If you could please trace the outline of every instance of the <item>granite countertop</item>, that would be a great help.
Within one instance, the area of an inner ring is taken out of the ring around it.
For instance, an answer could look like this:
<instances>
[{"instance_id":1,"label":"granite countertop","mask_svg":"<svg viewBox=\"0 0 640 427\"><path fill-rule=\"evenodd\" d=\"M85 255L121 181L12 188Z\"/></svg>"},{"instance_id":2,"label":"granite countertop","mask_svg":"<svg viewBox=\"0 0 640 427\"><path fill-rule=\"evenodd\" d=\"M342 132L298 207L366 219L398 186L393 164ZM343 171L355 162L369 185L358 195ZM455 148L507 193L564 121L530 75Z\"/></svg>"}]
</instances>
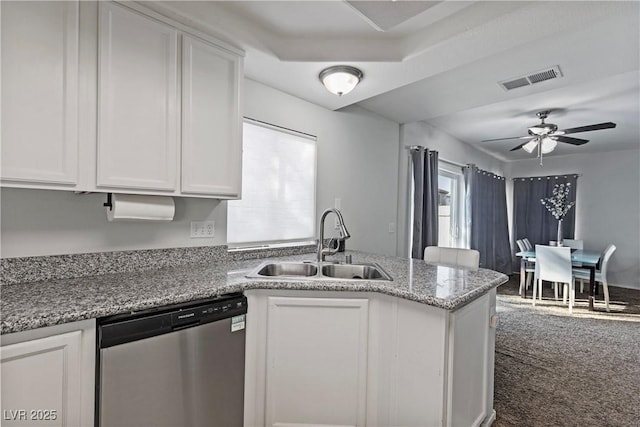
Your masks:
<instances>
[{"instance_id":1,"label":"granite countertop","mask_svg":"<svg viewBox=\"0 0 640 427\"><path fill-rule=\"evenodd\" d=\"M375 292L407 299L448 310L454 310L477 298L493 288L507 281L506 275L487 269L461 269L425 263L421 260L412 260L355 251L346 251L353 256L353 263L377 263L392 277L392 281L324 279L320 280L271 278L255 279L245 277L249 272L265 261L314 261L316 254L309 254L239 261L223 260L211 263L162 268L144 271L97 275L78 278L43 280L1 286L1 335L35 328L135 311L255 289L280 289ZM345 260L343 255L331 258L331 260Z\"/></svg>"}]
</instances>

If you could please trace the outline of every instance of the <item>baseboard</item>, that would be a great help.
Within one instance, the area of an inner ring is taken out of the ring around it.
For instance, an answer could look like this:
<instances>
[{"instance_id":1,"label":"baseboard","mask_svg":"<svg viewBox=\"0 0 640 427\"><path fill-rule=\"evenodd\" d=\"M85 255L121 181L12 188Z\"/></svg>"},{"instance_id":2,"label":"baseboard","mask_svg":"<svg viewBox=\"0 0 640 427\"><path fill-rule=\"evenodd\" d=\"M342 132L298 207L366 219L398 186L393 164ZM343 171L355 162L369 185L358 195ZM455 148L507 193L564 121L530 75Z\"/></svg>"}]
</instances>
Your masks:
<instances>
[{"instance_id":1,"label":"baseboard","mask_svg":"<svg viewBox=\"0 0 640 427\"><path fill-rule=\"evenodd\" d=\"M631 289L635 290L640 291L640 286L638 286L618 284L609 283L608 286L611 287L615 287L627 289Z\"/></svg>"},{"instance_id":2,"label":"baseboard","mask_svg":"<svg viewBox=\"0 0 640 427\"><path fill-rule=\"evenodd\" d=\"M613 283L609 283L608 286L610 287L614 287L628 289L640 291L640 286L638 285L618 284ZM511 275L515 275L520 276L519 270L518 272L515 272Z\"/></svg>"},{"instance_id":3,"label":"baseboard","mask_svg":"<svg viewBox=\"0 0 640 427\"><path fill-rule=\"evenodd\" d=\"M496 413L495 409L493 409L490 415L482 422L481 426L483 427L487 427L492 426L496 419Z\"/></svg>"}]
</instances>

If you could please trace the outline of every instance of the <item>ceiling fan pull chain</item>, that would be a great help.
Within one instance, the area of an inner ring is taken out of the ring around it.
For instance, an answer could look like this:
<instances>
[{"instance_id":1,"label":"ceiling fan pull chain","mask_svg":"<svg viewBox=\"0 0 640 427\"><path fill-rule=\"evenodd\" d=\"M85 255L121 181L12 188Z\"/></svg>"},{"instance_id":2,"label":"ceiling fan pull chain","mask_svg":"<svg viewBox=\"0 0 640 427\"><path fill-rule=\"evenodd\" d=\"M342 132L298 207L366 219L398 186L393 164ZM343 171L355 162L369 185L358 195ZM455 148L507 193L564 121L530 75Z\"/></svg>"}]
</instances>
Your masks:
<instances>
[{"instance_id":1,"label":"ceiling fan pull chain","mask_svg":"<svg viewBox=\"0 0 640 427\"><path fill-rule=\"evenodd\" d=\"M538 154L540 161L540 166L543 166L543 162L542 157L543 159L542 146L542 141L539 141L538 144Z\"/></svg>"}]
</instances>

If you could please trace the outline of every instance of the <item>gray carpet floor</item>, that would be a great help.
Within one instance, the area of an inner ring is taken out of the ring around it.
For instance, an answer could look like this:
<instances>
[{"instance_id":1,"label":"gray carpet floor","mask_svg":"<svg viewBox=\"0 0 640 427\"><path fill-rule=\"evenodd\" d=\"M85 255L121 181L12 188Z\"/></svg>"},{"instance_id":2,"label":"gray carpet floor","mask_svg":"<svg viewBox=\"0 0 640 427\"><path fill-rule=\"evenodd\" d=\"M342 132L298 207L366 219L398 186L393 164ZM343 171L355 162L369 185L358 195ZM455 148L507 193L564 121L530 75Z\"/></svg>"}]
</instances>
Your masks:
<instances>
[{"instance_id":1,"label":"gray carpet floor","mask_svg":"<svg viewBox=\"0 0 640 427\"><path fill-rule=\"evenodd\" d=\"M498 415L494 426L640 426L640 291L611 287L611 313L605 311L601 295L596 303L596 311L588 312L586 294L577 294L573 315L569 316L568 307L553 299L553 292L549 284L545 285L542 303L532 307L530 293L526 300L518 296L518 276L514 275L510 281L498 288L497 307L499 322L496 332L496 361L494 407Z\"/></svg>"}]
</instances>

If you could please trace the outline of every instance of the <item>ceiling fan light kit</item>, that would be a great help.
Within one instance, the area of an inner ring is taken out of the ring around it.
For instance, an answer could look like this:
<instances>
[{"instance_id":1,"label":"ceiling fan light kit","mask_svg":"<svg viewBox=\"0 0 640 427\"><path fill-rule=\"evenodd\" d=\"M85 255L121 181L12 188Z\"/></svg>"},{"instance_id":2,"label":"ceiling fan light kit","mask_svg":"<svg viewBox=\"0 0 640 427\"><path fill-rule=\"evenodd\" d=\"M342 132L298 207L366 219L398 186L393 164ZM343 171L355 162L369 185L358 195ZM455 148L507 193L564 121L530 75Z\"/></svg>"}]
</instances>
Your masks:
<instances>
[{"instance_id":1,"label":"ceiling fan light kit","mask_svg":"<svg viewBox=\"0 0 640 427\"><path fill-rule=\"evenodd\" d=\"M341 96L350 92L351 92L362 79L363 75L362 71L352 66L340 65L329 67L320 72L319 77L320 80L328 91L336 95Z\"/></svg>"},{"instance_id":2,"label":"ceiling fan light kit","mask_svg":"<svg viewBox=\"0 0 640 427\"><path fill-rule=\"evenodd\" d=\"M525 151L529 153L532 153L537 147L537 140L535 139L533 139L523 145L522 148Z\"/></svg>"},{"instance_id":3,"label":"ceiling fan light kit","mask_svg":"<svg viewBox=\"0 0 640 427\"><path fill-rule=\"evenodd\" d=\"M545 119L550 115L550 111L539 111L536 116L541 120L541 123L528 128L528 132L529 136L501 138L481 141L484 142L514 139L532 139L515 147L509 151L514 151L521 148L528 153L532 153L537 147L537 156L540 160L540 164L542 167L542 155L550 153L556 148L558 142L567 143L573 145L581 145L586 144L589 140L565 136L565 135L575 133L615 128L616 124L612 122L608 122L566 129L558 130L558 126L552 123L545 123Z\"/></svg>"},{"instance_id":4,"label":"ceiling fan light kit","mask_svg":"<svg viewBox=\"0 0 640 427\"><path fill-rule=\"evenodd\" d=\"M541 153L543 154L547 154L551 152L555 149L557 145L557 141L554 139L550 137L543 137L541 143Z\"/></svg>"}]
</instances>

